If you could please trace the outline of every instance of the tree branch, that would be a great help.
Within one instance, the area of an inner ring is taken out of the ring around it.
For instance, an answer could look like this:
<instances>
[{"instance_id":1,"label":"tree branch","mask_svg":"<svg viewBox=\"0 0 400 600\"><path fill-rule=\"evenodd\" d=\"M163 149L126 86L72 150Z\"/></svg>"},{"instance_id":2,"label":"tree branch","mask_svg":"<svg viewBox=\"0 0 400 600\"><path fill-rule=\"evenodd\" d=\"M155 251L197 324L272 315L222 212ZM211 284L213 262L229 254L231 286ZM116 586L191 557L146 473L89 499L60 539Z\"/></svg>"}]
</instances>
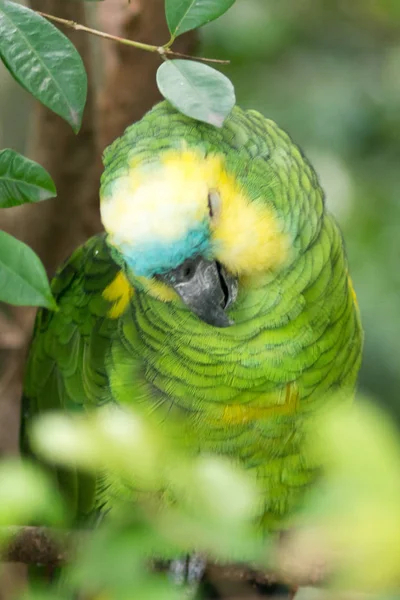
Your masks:
<instances>
[{"instance_id":1,"label":"tree branch","mask_svg":"<svg viewBox=\"0 0 400 600\"><path fill-rule=\"evenodd\" d=\"M158 46L137 41L118 36L85 26L74 21L62 18L39 11L35 11L39 14L49 20L73 29L78 31L82 31L92 35L116 42L123 45L132 47L146 51L157 53L161 56L184 58L206 63L226 64L230 64L230 60L217 59L193 56L175 51L169 48L168 43L162 46Z\"/></svg>"},{"instance_id":2,"label":"tree branch","mask_svg":"<svg viewBox=\"0 0 400 600\"><path fill-rule=\"evenodd\" d=\"M15 562L27 564L38 564L55 566L67 563L71 558L73 553L71 548L76 547L77 539L77 534L74 532L63 532L51 530L47 528L41 527L24 526L20 527L15 526L5 528L1 530L1 536L9 540L0 554L0 560L4 562Z\"/></svg>"},{"instance_id":3,"label":"tree branch","mask_svg":"<svg viewBox=\"0 0 400 600\"><path fill-rule=\"evenodd\" d=\"M19 526L5 528L0 530L0 539L3 535L9 540L0 554L0 560L7 562L17 562L27 564L38 564L54 566L65 564L71 560L80 541L86 533L78 531L58 531L43 527ZM294 567L294 575L283 568L278 567L274 570L261 571L246 565L238 564L219 564L208 562L206 572L206 576L209 581L227 582L241 584L260 584L283 583L291 587L304 586L314 586L322 583L326 578L326 570L321 569L320 565L310 565L307 573L303 573L300 578ZM162 562L156 570L163 570L167 569L167 563Z\"/></svg>"}]
</instances>

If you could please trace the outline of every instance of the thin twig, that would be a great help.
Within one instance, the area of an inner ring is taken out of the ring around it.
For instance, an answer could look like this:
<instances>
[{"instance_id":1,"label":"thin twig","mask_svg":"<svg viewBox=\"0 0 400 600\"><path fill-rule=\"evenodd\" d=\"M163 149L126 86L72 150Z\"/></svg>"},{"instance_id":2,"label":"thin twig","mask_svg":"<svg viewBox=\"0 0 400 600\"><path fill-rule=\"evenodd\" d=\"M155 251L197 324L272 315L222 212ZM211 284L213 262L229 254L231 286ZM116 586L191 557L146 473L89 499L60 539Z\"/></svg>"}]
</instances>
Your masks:
<instances>
[{"instance_id":1,"label":"thin twig","mask_svg":"<svg viewBox=\"0 0 400 600\"><path fill-rule=\"evenodd\" d=\"M204 57L195 57L171 50L168 45L162 46L151 45L106 33L86 26L78 23L74 21L65 19L39 11L35 11L39 14L47 19L76 30L81 31L128 46L134 47L146 51L158 53L162 56L177 57L184 58L206 63L229 64L230 60L212 59Z\"/></svg>"},{"instance_id":2,"label":"thin twig","mask_svg":"<svg viewBox=\"0 0 400 600\"><path fill-rule=\"evenodd\" d=\"M193 56L178 52L168 49L164 49L163 53L167 55L172 57L183 58L193 60L195 60L199 62L219 64L226 65L230 64L230 60L201 57Z\"/></svg>"}]
</instances>

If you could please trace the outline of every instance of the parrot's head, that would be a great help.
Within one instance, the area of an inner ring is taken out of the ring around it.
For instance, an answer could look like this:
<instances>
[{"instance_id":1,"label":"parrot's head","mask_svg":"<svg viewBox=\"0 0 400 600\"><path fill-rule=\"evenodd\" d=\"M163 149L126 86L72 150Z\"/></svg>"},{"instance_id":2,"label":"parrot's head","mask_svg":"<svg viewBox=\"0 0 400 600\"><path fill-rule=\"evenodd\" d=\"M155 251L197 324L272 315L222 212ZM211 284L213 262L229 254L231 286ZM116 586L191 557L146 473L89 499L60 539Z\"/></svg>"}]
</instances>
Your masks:
<instances>
[{"instance_id":1,"label":"parrot's head","mask_svg":"<svg viewBox=\"0 0 400 600\"><path fill-rule=\"evenodd\" d=\"M287 260L289 242L281 221L271 206L248 192L232 170L227 167L225 153L199 144L189 144L184 135L179 136L176 131L174 140L167 139L164 144L154 142L140 138L130 152L128 139L121 138L106 152L101 194L101 214L109 245L122 256L132 278L138 279L148 292L163 301L181 301L202 320L217 327L225 327L234 324L225 311L234 304L242 282L279 267ZM194 122L188 119L192 129Z\"/></svg>"}]
</instances>

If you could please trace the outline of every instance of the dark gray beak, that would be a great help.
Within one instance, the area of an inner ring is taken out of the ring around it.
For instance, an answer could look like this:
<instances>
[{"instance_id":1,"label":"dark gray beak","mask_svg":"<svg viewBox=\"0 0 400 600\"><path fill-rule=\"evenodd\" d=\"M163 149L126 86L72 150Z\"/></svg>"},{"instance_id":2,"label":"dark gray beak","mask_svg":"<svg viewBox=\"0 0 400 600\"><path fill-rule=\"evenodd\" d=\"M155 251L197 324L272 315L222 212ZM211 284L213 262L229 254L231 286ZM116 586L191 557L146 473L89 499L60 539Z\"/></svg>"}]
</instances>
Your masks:
<instances>
[{"instance_id":1,"label":"dark gray beak","mask_svg":"<svg viewBox=\"0 0 400 600\"><path fill-rule=\"evenodd\" d=\"M238 287L237 279L231 275L216 261L210 261L200 256L187 260L178 267L156 277L161 281L174 288L188 308L206 323L218 327L227 327L234 324L226 315L225 310L236 300Z\"/></svg>"}]
</instances>

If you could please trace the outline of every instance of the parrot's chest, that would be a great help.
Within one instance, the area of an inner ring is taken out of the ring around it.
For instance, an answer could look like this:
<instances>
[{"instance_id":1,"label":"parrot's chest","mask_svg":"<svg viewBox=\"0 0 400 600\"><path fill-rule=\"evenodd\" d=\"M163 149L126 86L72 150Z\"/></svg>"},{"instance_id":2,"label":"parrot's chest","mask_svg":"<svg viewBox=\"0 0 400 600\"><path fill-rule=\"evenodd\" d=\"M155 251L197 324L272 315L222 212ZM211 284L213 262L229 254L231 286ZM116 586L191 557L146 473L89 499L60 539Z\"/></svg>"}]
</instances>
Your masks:
<instances>
[{"instance_id":1,"label":"parrot's chest","mask_svg":"<svg viewBox=\"0 0 400 600\"><path fill-rule=\"evenodd\" d=\"M161 391L150 377L146 379L147 405L150 412L168 433L170 424L174 440L179 437L188 453L215 454L229 458L241 465L261 482L260 517L267 528L274 527L295 509L309 483L315 478L315 471L309 468L303 458L304 437L303 422L299 412L299 389L296 383L277 386L266 380L264 386L239 389L235 386L235 379L215 376L212 384L209 377L202 378L197 374L195 384L189 378Z\"/></svg>"},{"instance_id":2,"label":"parrot's chest","mask_svg":"<svg viewBox=\"0 0 400 600\"><path fill-rule=\"evenodd\" d=\"M299 388L296 382L283 383L271 381L267 373L260 367L257 358L245 353L252 344L230 344L212 336L198 341L194 335L190 343L184 343L180 335L175 338L172 334L163 336L163 346L156 352L142 352L139 373L141 381L139 386L141 399L140 405L157 417L159 422L176 426L187 443L194 451L215 452L248 461L253 465L264 464L271 456L275 457L292 447L296 437L295 430L299 408Z\"/></svg>"},{"instance_id":3,"label":"parrot's chest","mask_svg":"<svg viewBox=\"0 0 400 600\"><path fill-rule=\"evenodd\" d=\"M133 364L132 370L120 370L128 379L118 389L129 390L133 403L142 409L159 416L160 422L178 424L195 446L236 454L243 448L243 453L248 451L249 437L262 447L260 451L268 451L268 447L276 445L273 441L266 441L266 435L273 439L282 427L286 437L288 428L292 427L299 409L299 389L292 370L287 374L284 369L277 369L275 364L282 361L282 356L276 357L272 348L266 352L268 341L262 332L252 330L250 326L223 328L210 327L193 315L184 313L180 320L168 305L145 298L135 306L135 313L126 315L127 324L122 331L132 331L132 344L127 344L121 335L118 342L120 349L118 356L120 364ZM135 403L135 396L139 397L141 402Z\"/></svg>"},{"instance_id":4,"label":"parrot's chest","mask_svg":"<svg viewBox=\"0 0 400 600\"><path fill-rule=\"evenodd\" d=\"M263 514L281 516L291 511L309 482L314 478L314 472L308 468L303 456L305 418L301 410L301 387L292 371L274 368L274 355L270 348L265 352L267 344L263 333L240 339L224 331L217 331L188 320L177 326L163 314L153 315L150 309L143 313L136 312L135 325L131 335L132 345L126 338L116 353L114 364L124 365L113 389L114 398L122 403L128 402L136 409L152 418L166 434L180 439L188 453L216 454L228 457L242 465L262 482L265 503Z\"/></svg>"}]
</instances>

